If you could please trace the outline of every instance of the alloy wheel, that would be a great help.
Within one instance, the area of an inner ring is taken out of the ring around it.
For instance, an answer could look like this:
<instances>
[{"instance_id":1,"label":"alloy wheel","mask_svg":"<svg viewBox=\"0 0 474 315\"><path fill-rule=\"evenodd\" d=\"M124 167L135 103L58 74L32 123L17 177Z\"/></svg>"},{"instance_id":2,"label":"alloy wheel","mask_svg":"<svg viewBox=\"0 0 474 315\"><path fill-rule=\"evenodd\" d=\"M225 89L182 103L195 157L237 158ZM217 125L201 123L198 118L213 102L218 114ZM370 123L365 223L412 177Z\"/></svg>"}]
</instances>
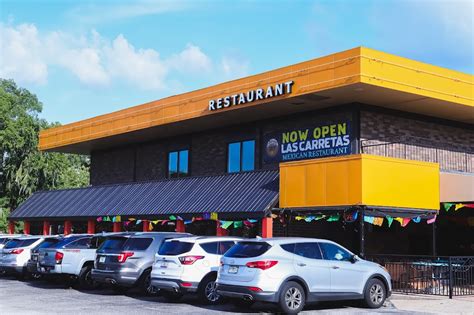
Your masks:
<instances>
[{"instance_id":1,"label":"alloy wheel","mask_svg":"<svg viewBox=\"0 0 474 315\"><path fill-rule=\"evenodd\" d=\"M210 281L212 282L208 282L205 288L205 295L207 299L211 302L216 302L218 299L219 301L220 296L217 292L217 285L215 281Z\"/></svg>"},{"instance_id":2,"label":"alloy wheel","mask_svg":"<svg viewBox=\"0 0 474 315\"><path fill-rule=\"evenodd\" d=\"M285 296L285 302L288 308L292 310L296 310L297 309L301 306L302 302L302 294L298 288L294 287L291 287L286 291Z\"/></svg>"},{"instance_id":3,"label":"alloy wheel","mask_svg":"<svg viewBox=\"0 0 474 315\"><path fill-rule=\"evenodd\" d=\"M383 302L384 296L384 291L381 285L374 283L370 289L370 299L375 305L379 305Z\"/></svg>"}]
</instances>

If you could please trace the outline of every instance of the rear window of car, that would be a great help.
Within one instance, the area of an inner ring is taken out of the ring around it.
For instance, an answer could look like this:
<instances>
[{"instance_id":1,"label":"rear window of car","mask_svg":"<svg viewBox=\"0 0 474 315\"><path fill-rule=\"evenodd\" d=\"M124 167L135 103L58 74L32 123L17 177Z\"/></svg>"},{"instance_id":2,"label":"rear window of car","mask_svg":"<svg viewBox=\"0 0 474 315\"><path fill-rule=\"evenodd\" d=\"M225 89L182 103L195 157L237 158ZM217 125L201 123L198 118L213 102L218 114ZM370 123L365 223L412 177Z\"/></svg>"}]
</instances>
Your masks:
<instances>
[{"instance_id":1,"label":"rear window of car","mask_svg":"<svg viewBox=\"0 0 474 315\"><path fill-rule=\"evenodd\" d=\"M194 243L185 242L177 241L165 241L161 246L158 253L160 255L165 255L170 256L179 255L188 252L193 248L194 244Z\"/></svg>"},{"instance_id":2,"label":"rear window of car","mask_svg":"<svg viewBox=\"0 0 474 315\"><path fill-rule=\"evenodd\" d=\"M99 248L101 250L121 250L127 240L127 238L123 237L108 237L110 238L106 238L106 239Z\"/></svg>"},{"instance_id":3,"label":"rear window of car","mask_svg":"<svg viewBox=\"0 0 474 315\"><path fill-rule=\"evenodd\" d=\"M0 244L8 243L7 242L11 239L7 238L0 238Z\"/></svg>"},{"instance_id":4,"label":"rear window of car","mask_svg":"<svg viewBox=\"0 0 474 315\"><path fill-rule=\"evenodd\" d=\"M57 239L46 239L35 249L49 248L55 246L61 240Z\"/></svg>"},{"instance_id":5,"label":"rear window of car","mask_svg":"<svg viewBox=\"0 0 474 315\"><path fill-rule=\"evenodd\" d=\"M129 250L136 251L145 250L149 247L153 240L152 238L130 238L125 242L123 250Z\"/></svg>"},{"instance_id":6,"label":"rear window of car","mask_svg":"<svg viewBox=\"0 0 474 315\"><path fill-rule=\"evenodd\" d=\"M268 243L264 242L239 242L227 251L224 256L232 258L247 258L256 257L261 255L268 251L271 247Z\"/></svg>"},{"instance_id":7,"label":"rear window of car","mask_svg":"<svg viewBox=\"0 0 474 315\"><path fill-rule=\"evenodd\" d=\"M13 248L24 247L28 246L32 244L38 240L38 238L35 238L31 239L24 239L26 240L13 239L9 242L6 244L4 248L7 249Z\"/></svg>"}]
</instances>

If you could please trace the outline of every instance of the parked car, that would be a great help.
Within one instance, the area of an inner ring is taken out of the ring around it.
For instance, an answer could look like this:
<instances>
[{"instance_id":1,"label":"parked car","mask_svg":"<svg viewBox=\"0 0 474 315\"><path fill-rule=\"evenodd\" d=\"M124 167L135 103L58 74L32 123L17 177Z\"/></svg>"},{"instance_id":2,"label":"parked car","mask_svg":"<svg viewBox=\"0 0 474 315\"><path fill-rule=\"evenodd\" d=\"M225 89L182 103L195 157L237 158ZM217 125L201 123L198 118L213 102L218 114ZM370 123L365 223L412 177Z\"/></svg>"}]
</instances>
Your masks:
<instances>
[{"instance_id":1,"label":"parked car","mask_svg":"<svg viewBox=\"0 0 474 315\"><path fill-rule=\"evenodd\" d=\"M92 280L91 273L94 263L97 249L109 234L98 234L94 235L88 234L77 234L67 236L63 238L58 242L51 246L39 249L39 264L41 273L46 274L53 274L66 276L75 282L80 289L91 289L96 287L96 283ZM110 233L114 235L117 233Z\"/></svg>"},{"instance_id":2,"label":"parked car","mask_svg":"<svg viewBox=\"0 0 474 315\"><path fill-rule=\"evenodd\" d=\"M164 242L156 256L151 275L151 282L153 286L161 290L162 295L169 299L179 299L184 293L197 293L200 300L205 303L214 304L220 302L221 297L216 290L216 279L221 257L226 252L239 241L243 239L235 237L197 237L195 236L168 240Z\"/></svg>"},{"instance_id":3,"label":"parked car","mask_svg":"<svg viewBox=\"0 0 474 315\"><path fill-rule=\"evenodd\" d=\"M135 233L129 233L107 237L97 251L96 259L92 271L92 279L100 283L111 285L113 289L120 292L124 292L133 287L138 286L144 294L156 294L156 290L151 286L150 275L155 256L164 240L178 237L191 236L187 233L165 232L137 232Z\"/></svg>"},{"instance_id":4,"label":"parked car","mask_svg":"<svg viewBox=\"0 0 474 315\"><path fill-rule=\"evenodd\" d=\"M5 244L5 246L0 251L0 271L3 273L8 273L18 275L21 277L24 277L28 275L26 267L31 254L31 250L39 244L44 240L44 236L25 236L13 238Z\"/></svg>"},{"instance_id":5,"label":"parked car","mask_svg":"<svg viewBox=\"0 0 474 315\"><path fill-rule=\"evenodd\" d=\"M217 292L226 297L242 299L249 301L261 301L278 303L281 309L285 313L295 314L302 310L307 302L329 300L342 300L359 299L364 301L367 307L374 308L381 307L386 299L391 293L391 279L389 274L381 265L361 259L343 247L331 241L320 239L298 238L271 238L267 239L258 239L239 242L224 255L217 279Z\"/></svg>"},{"instance_id":6,"label":"parked car","mask_svg":"<svg viewBox=\"0 0 474 315\"><path fill-rule=\"evenodd\" d=\"M41 273L39 263L39 250L43 248L48 248L52 247L58 243L62 238L62 236L50 236L44 238L43 242L42 242L33 248L31 250L30 258L27 263L27 272L34 278L39 278L41 277Z\"/></svg>"},{"instance_id":7,"label":"parked car","mask_svg":"<svg viewBox=\"0 0 474 315\"><path fill-rule=\"evenodd\" d=\"M27 235L13 234L0 234L0 251L5 245L5 244L13 238L18 237L25 236Z\"/></svg>"}]
</instances>

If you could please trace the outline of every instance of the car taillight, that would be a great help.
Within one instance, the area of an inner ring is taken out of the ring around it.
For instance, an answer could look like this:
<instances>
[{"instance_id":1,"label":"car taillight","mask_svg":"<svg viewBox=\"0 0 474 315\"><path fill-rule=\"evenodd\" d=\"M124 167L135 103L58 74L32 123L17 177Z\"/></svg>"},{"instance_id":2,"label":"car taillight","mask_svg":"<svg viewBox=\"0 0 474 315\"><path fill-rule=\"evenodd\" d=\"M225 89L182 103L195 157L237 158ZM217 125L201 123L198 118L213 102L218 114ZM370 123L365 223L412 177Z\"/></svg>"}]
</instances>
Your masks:
<instances>
[{"instance_id":1,"label":"car taillight","mask_svg":"<svg viewBox=\"0 0 474 315\"><path fill-rule=\"evenodd\" d=\"M20 254L25 250L23 249L14 249L9 253L12 254Z\"/></svg>"},{"instance_id":2,"label":"car taillight","mask_svg":"<svg viewBox=\"0 0 474 315\"><path fill-rule=\"evenodd\" d=\"M195 263L196 261L204 258L204 256L182 256L178 258L182 265L191 265Z\"/></svg>"},{"instance_id":3,"label":"car taillight","mask_svg":"<svg viewBox=\"0 0 474 315\"><path fill-rule=\"evenodd\" d=\"M265 260L263 261L259 261L249 262L245 265L249 268L257 268L263 270L269 269L278 263L278 261L272 260Z\"/></svg>"},{"instance_id":4,"label":"car taillight","mask_svg":"<svg viewBox=\"0 0 474 315\"><path fill-rule=\"evenodd\" d=\"M134 252L122 252L122 253L118 255L118 262L120 263L124 263L128 258L133 256L134 254Z\"/></svg>"},{"instance_id":5,"label":"car taillight","mask_svg":"<svg viewBox=\"0 0 474 315\"><path fill-rule=\"evenodd\" d=\"M55 258L56 264L61 264L64 256L64 254L60 252L56 252L55 254Z\"/></svg>"}]
</instances>

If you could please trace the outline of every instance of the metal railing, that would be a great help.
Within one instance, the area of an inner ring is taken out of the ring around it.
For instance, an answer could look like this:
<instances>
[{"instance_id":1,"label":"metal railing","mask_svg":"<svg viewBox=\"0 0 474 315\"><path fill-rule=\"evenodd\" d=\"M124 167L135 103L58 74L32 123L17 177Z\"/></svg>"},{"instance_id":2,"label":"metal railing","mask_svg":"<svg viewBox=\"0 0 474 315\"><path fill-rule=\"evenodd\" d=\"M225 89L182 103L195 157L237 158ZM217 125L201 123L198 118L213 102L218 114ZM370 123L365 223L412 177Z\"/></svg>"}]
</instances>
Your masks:
<instances>
[{"instance_id":1,"label":"metal railing","mask_svg":"<svg viewBox=\"0 0 474 315\"><path fill-rule=\"evenodd\" d=\"M424 139L412 137L405 137L387 141L371 140L362 140L360 145L361 153L365 153L384 156L432 162L440 163L440 169L445 171L474 172L474 153L471 148L463 148L455 144L441 143L442 142L432 143Z\"/></svg>"},{"instance_id":2,"label":"metal railing","mask_svg":"<svg viewBox=\"0 0 474 315\"><path fill-rule=\"evenodd\" d=\"M435 257L427 256L411 256L389 255L368 255L366 259L379 263L387 269L392 278L392 288L393 292L447 296L451 298L455 296L474 295L474 256L439 256Z\"/></svg>"}]
</instances>

